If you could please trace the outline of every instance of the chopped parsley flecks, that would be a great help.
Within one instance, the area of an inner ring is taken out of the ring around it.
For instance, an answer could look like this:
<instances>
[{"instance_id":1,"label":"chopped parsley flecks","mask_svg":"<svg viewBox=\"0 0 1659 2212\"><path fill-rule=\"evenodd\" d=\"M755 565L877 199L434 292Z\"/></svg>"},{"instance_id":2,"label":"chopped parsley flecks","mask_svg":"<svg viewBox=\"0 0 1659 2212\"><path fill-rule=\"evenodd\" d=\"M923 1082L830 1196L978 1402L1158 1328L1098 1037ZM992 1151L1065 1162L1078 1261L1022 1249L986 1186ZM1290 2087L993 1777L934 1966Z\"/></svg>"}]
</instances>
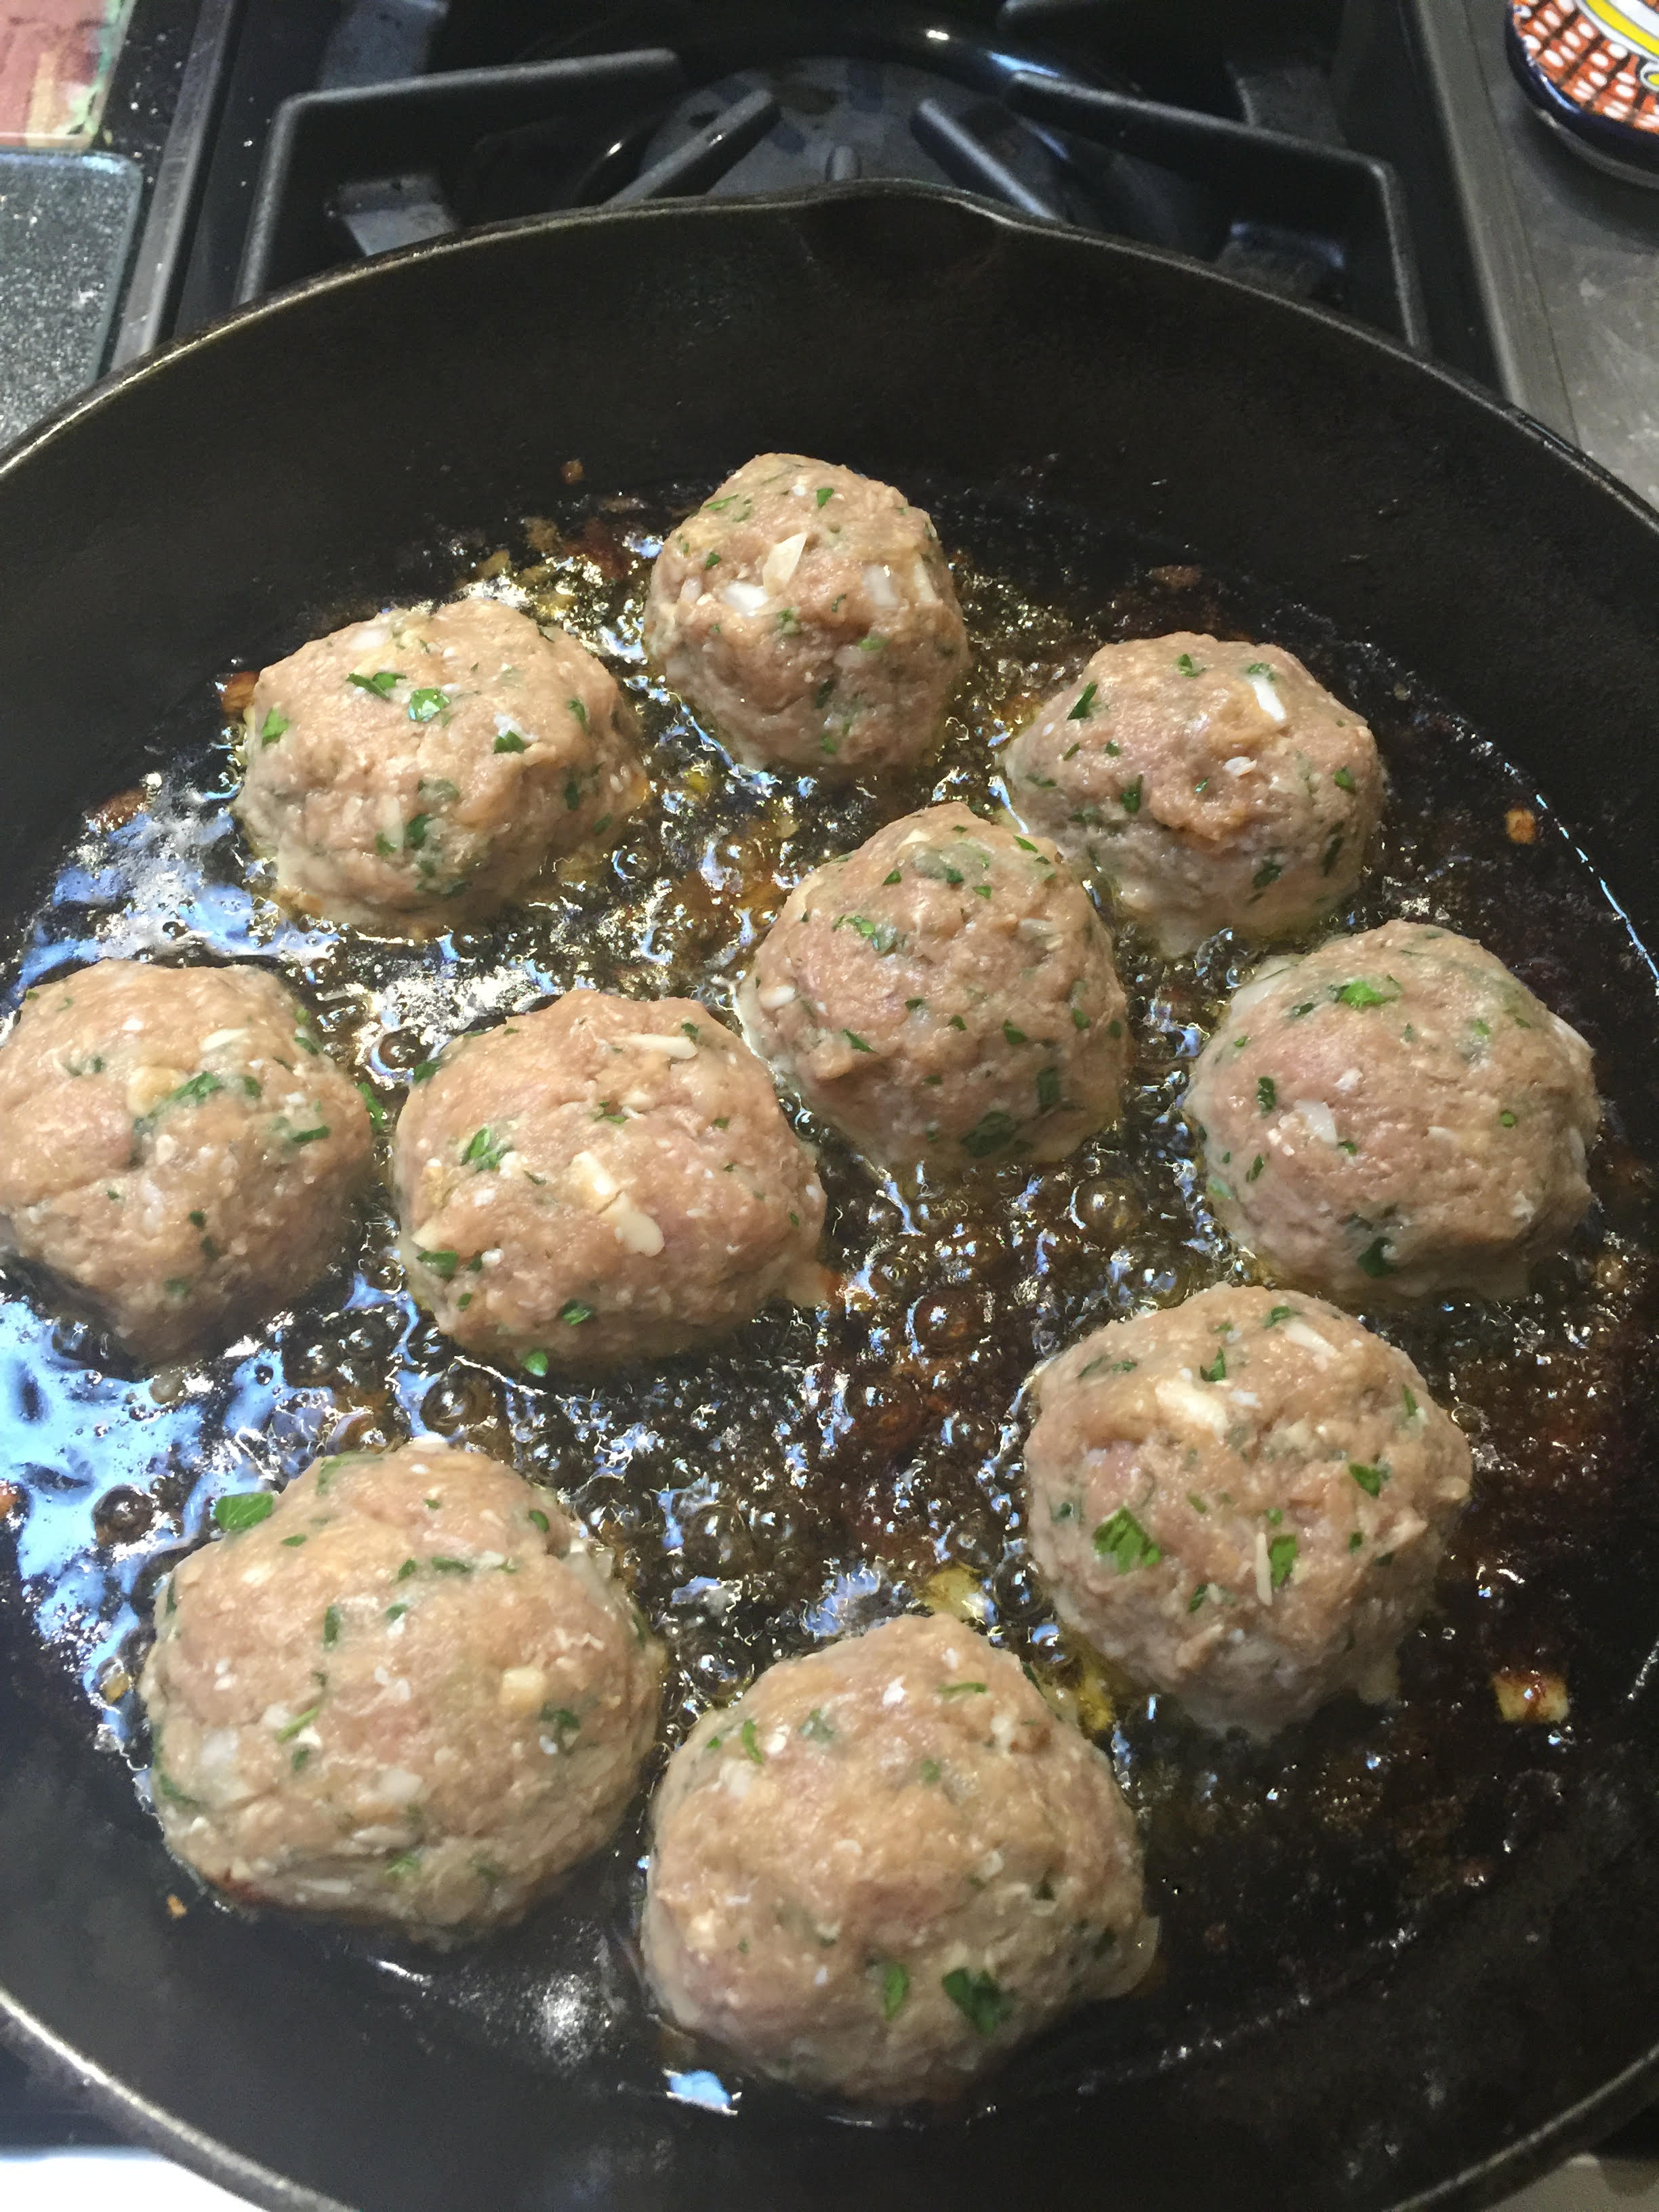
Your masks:
<instances>
[{"instance_id":1,"label":"chopped parsley flecks","mask_svg":"<svg viewBox=\"0 0 1659 2212\"><path fill-rule=\"evenodd\" d=\"M544 1534L550 1533L550 1522L548 1516L538 1508L530 1508L527 1512L528 1520Z\"/></svg>"},{"instance_id":2,"label":"chopped parsley flecks","mask_svg":"<svg viewBox=\"0 0 1659 2212\"><path fill-rule=\"evenodd\" d=\"M1161 1549L1127 1508L1121 1507L1095 1528L1092 1540L1097 1557L1112 1559L1120 1575L1146 1565L1154 1565L1163 1559Z\"/></svg>"},{"instance_id":3,"label":"chopped parsley flecks","mask_svg":"<svg viewBox=\"0 0 1659 2212\"><path fill-rule=\"evenodd\" d=\"M1092 681L1085 686L1078 699L1065 718L1068 720L1084 720L1090 718L1098 688L1097 684Z\"/></svg>"},{"instance_id":4,"label":"chopped parsley flecks","mask_svg":"<svg viewBox=\"0 0 1659 2212\"><path fill-rule=\"evenodd\" d=\"M507 754L524 753L527 749L526 741L521 734L515 731L506 731L498 734L494 742L493 751L497 754Z\"/></svg>"},{"instance_id":5,"label":"chopped parsley flecks","mask_svg":"<svg viewBox=\"0 0 1659 2212\"><path fill-rule=\"evenodd\" d=\"M1201 1379L1211 1383L1218 1383L1224 1380L1227 1371L1224 1351L1218 1351L1214 1360L1209 1366L1199 1366L1198 1372Z\"/></svg>"},{"instance_id":6,"label":"chopped parsley flecks","mask_svg":"<svg viewBox=\"0 0 1659 2212\"><path fill-rule=\"evenodd\" d=\"M1123 809L1129 815L1137 815L1140 808L1144 778L1139 775L1119 793L1119 801Z\"/></svg>"},{"instance_id":7,"label":"chopped parsley flecks","mask_svg":"<svg viewBox=\"0 0 1659 2212\"><path fill-rule=\"evenodd\" d=\"M1288 1581L1296 1561L1298 1549L1297 1540L1294 1535L1283 1535L1272 1539L1267 1547L1271 1588L1277 1589Z\"/></svg>"},{"instance_id":8,"label":"chopped parsley flecks","mask_svg":"<svg viewBox=\"0 0 1659 2212\"><path fill-rule=\"evenodd\" d=\"M989 1974L957 1967L941 1977L941 1987L982 2038L990 2039L1012 2014L1014 2003Z\"/></svg>"},{"instance_id":9,"label":"chopped parsley flecks","mask_svg":"<svg viewBox=\"0 0 1659 2212\"><path fill-rule=\"evenodd\" d=\"M597 1310L591 1304L580 1299L571 1299L561 1309L558 1317L561 1322L569 1326L580 1326L595 1318Z\"/></svg>"},{"instance_id":10,"label":"chopped parsley flecks","mask_svg":"<svg viewBox=\"0 0 1659 2212\"><path fill-rule=\"evenodd\" d=\"M753 1763L758 1765L765 1765L765 1758L758 1741L757 1724L752 1717L743 1722L739 1733L739 1744L744 1755Z\"/></svg>"},{"instance_id":11,"label":"chopped parsley flecks","mask_svg":"<svg viewBox=\"0 0 1659 2212\"><path fill-rule=\"evenodd\" d=\"M331 1647L337 1644L343 1624L342 1609L337 1605L330 1605L324 1613L322 1629L322 1642L325 1647Z\"/></svg>"},{"instance_id":12,"label":"chopped parsley flecks","mask_svg":"<svg viewBox=\"0 0 1659 2212\"><path fill-rule=\"evenodd\" d=\"M1385 1466L1351 1461L1348 1465L1349 1474L1363 1491L1374 1498L1378 1495L1383 1484L1389 1478L1389 1470Z\"/></svg>"},{"instance_id":13,"label":"chopped parsley flecks","mask_svg":"<svg viewBox=\"0 0 1659 2212\"><path fill-rule=\"evenodd\" d=\"M1354 779L1349 769L1345 765L1334 771L1333 781L1336 787L1352 793L1356 788Z\"/></svg>"},{"instance_id":14,"label":"chopped parsley flecks","mask_svg":"<svg viewBox=\"0 0 1659 2212\"><path fill-rule=\"evenodd\" d=\"M579 698L572 697L567 700L567 707L585 732L588 726L588 714L586 705Z\"/></svg>"},{"instance_id":15,"label":"chopped parsley flecks","mask_svg":"<svg viewBox=\"0 0 1659 2212\"><path fill-rule=\"evenodd\" d=\"M827 1744L836 1740L836 1731L820 1708L813 1708L799 1725L797 1732L809 1741L821 1744Z\"/></svg>"},{"instance_id":16,"label":"chopped parsley flecks","mask_svg":"<svg viewBox=\"0 0 1659 2212\"><path fill-rule=\"evenodd\" d=\"M1389 1239L1380 1236L1358 1255L1357 1263L1363 1273L1373 1279L1380 1279L1396 1272L1388 1256Z\"/></svg>"},{"instance_id":17,"label":"chopped parsley flecks","mask_svg":"<svg viewBox=\"0 0 1659 2212\"><path fill-rule=\"evenodd\" d=\"M1293 1310L1287 1306L1279 1305L1271 1310L1264 1321L1263 1327L1271 1328L1292 1317Z\"/></svg>"},{"instance_id":18,"label":"chopped parsley flecks","mask_svg":"<svg viewBox=\"0 0 1659 2212\"><path fill-rule=\"evenodd\" d=\"M258 1491L222 1497L216 1501L212 1516L217 1527L228 1533L235 1533L252 1528L269 1517L275 1507L276 1498L270 1492Z\"/></svg>"},{"instance_id":19,"label":"chopped parsley flecks","mask_svg":"<svg viewBox=\"0 0 1659 2212\"><path fill-rule=\"evenodd\" d=\"M1018 1133L1018 1125L1011 1115L1000 1109L994 1109L983 1116L979 1123L961 1139L962 1146L974 1158L986 1158L1006 1146Z\"/></svg>"},{"instance_id":20,"label":"chopped parsley flecks","mask_svg":"<svg viewBox=\"0 0 1659 2212\"><path fill-rule=\"evenodd\" d=\"M872 1054L874 1048L856 1033L848 1029L843 1029L842 1034L852 1048L862 1054Z\"/></svg>"},{"instance_id":21,"label":"chopped parsley flecks","mask_svg":"<svg viewBox=\"0 0 1659 2212\"><path fill-rule=\"evenodd\" d=\"M1393 994L1378 989L1362 977L1348 981L1333 992L1335 1002L1353 1008L1373 1008L1391 1004L1400 995L1397 986Z\"/></svg>"},{"instance_id":22,"label":"chopped parsley flecks","mask_svg":"<svg viewBox=\"0 0 1659 2212\"><path fill-rule=\"evenodd\" d=\"M416 1247L416 1256L417 1262L446 1282L453 1278L459 1263L459 1255L453 1249L429 1251Z\"/></svg>"},{"instance_id":23,"label":"chopped parsley flecks","mask_svg":"<svg viewBox=\"0 0 1659 2212\"><path fill-rule=\"evenodd\" d=\"M1060 1103L1061 1085L1060 1072L1056 1067L1048 1065L1038 1072L1036 1085L1039 1112L1046 1114L1055 1109Z\"/></svg>"},{"instance_id":24,"label":"chopped parsley flecks","mask_svg":"<svg viewBox=\"0 0 1659 2212\"><path fill-rule=\"evenodd\" d=\"M1245 1180L1247 1183L1252 1183L1258 1179L1265 1169L1267 1163L1266 1156L1259 1154L1253 1158L1250 1167L1246 1172Z\"/></svg>"},{"instance_id":25,"label":"chopped parsley flecks","mask_svg":"<svg viewBox=\"0 0 1659 2212\"><path fill-rule=\"evenodd\" d=\"M538 1378L544 1377L548 1372L549 1358L545 1350L532 1349L522 1355L520 1364L526 1372Z\"/></svg>"},{"instance_id":26,"label":"chopped parsley flecks","mask_svg":"<svg viewBox=\"0 0 1659 2212\"><path fill-rule=\"evenodd\" d=\"M891 922L877 922L861 915L848 915L840 917L832 927L832 932L844 924L851 928L879 955L884 957L894 952L901 944L900 933Z\"/></svg>"},{"instance_id":27,"label":"chopped parsley flecks","mask_svg":"<svg viewBox=\"0 0 1659 2212\"><path fill-rule=\"evenodd\" d=\"M1276 1084L1274 1079L1267 1075L1259 1077L1255 1086L1257 1101L1260 1110L1264 1115L1274 1111L1277 1102Z\"/></svg>"},{"instance_id":28,"label":"chopped parsley flecks","mask_svg":"<svg viewBox=\"0 0 1659 2212\"><path fill-rule=\"evenodd\" d=\"M1253 888L1258 891L1269 888L1283 873L1280 863L1276 860L1270 858L1263 862L1252 877Z\"/></svg>"},{"instance_id":29,"label":"chopped parsley flecks","mask_svg":"<svg viewBox=\"0 0 1659 2212\"><path fill-rule=\"evenodd\" d=\"M290 720L278 708L273 708L268 712L259 730L261 746L269 746L277 742L291 726Z\"/></svg>"},{"instance_id":30,"label":"chopped parsley flecks","mask_svg":"<svg viewBox=\"0 0 1659 2212\"><path fill-rule=\"evenodd\" d=\"M442 713L448 702L446 693L441 688L423 687L411 691L407 706L408 719L418 724L424 724L435 719Z\"/></svg>"},{"instance_id":31,"label":"chopped parsley flecks","mask_svg":"<svg viewBox=\"0 0 1659 2212\"><path fill-rule=\"evenodd\" d=\"M1196 1587L1188 1606L1189 1614L1197 1612L1201 1607L1209 1593L1209 1584L1201 1582Z\"/></svg>"},{"instance_id":32,"label":"chopped parsley flecks","mask_svg":"<svg viewBox=\"0 0 1659 2212\"><path fill-rule=\"evenodd\" d=\"M1194 678L1204 672L1202 667L1194 662L1190 653L1184 653L1174 662L1176 668L1184 677Z\"/></svg>"},{"instance_id":33,"label":"chopped parsley flecks","mask_svg":"<svg viewBox=\"0 0 1659 2212\"><path fill-rule=\"evenodd\" d=\"M394 670L381 670L371 675L353 672L347 677L349 684L382 700L388 700L396 685L402 678L400 672Z\"/></svg>"},{"instance_id":34,"label":"chopped parsley flecks","mask_svg":"<svg viewBox=\"0 0 1659 2212\"><path fill-rule=\"evenodd\" d=\"M963 1680L939 1686L938 1694L944 1698L951 1698L970 1694L988 1694L987 1683L977 1680Z\"/></svg>"},{"instance_id":35,"label":"chopped parsley flecks","mask_svg":"<svg viewBox=\"0 0 1659 2212\"><path fill-rule=\"evenodd\" d=\"M910 1978L907 1968L899 1962L889 1961L882 1968L881 1988L881 2007L884 2019L891 2021L903 2005L909 1991Z\"/></svg>"},{"instance_id":36,"label":"chopped parsley flecks","mask_svg":"<svg viewBox=\"0 0 1659 2212\"><path fill-rule=\"evenodd\" d=\"M512 1149L510 1139L495 1136L487 1125L476 1131L461 1154L461 1164L472 1166L476 1173L498 1170L501 1161Z\"/></svg>"}]
</instances>

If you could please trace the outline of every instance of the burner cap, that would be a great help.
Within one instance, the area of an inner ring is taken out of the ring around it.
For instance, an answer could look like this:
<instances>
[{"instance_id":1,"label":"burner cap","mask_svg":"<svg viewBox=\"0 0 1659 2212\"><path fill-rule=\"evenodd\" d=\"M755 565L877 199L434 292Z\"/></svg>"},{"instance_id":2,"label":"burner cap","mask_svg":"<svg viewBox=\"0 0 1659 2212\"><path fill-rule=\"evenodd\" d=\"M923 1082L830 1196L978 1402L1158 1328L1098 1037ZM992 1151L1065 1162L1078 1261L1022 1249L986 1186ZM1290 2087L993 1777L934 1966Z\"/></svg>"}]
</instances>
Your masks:
<instances>
[{"instance_id":1,"label":"burner cap","mask_svg":"<svg viewBox=\"0 0 1659 2212\"><path fill-rule=\"evenodd\" d=\"M1510 0L1505 41L1512 67L1528 97L1565 143L1598 169L1659 189L1659 6L1644 0Z\"/></svg>"}]
</instances>

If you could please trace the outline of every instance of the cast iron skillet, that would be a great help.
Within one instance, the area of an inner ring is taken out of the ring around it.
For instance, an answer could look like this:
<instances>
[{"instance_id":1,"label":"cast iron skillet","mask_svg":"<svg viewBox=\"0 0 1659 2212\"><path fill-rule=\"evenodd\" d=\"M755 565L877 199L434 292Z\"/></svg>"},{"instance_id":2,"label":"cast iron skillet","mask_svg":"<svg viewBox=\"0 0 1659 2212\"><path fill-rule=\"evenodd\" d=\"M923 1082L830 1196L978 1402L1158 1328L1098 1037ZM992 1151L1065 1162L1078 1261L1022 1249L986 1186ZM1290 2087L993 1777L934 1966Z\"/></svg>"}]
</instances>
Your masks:
<instances>
[{"instance_id":1,"label":"cast iron skillet","mask_svg":"<svg viewBox=\"0 0 1659 2212\"><path fill-rule=\"evenodd\" d=\"M855 186L806 198L695 204L532 222L382 262L263 306L140 368L58 417L0 465L0 867L15 890L84 810L149 766L168 714L315 604L395 584L399 554L450 526L498 527L580 455L591 486L713 477L768 446L829 453L883 474L932 471L1075 501L1177 557L1261 580L1382 645L1502 743L1577 828L1642 935L1658 935L1659 519L1535 425L1365 331L1148 252L1025 224L946 192ZM732 2122L663 2102L583 2101L315 1972L226 1912L167 1921L160 1841L32 1654L18 1607L0 1607L0 2025L15 2047L81 2082L111 2120L265 2205L428 2212L592 2207L595 2212L913 2210L917 2203L1351 2208L1483 2203L1635 2110L1659 2076L1659 1744L1640 1688L1582 1779L1565 1820L1441 1929L1308 2008L1025 2099L971 2126L881 2130L758 2110Z\"/></svg>"}]
</instances>

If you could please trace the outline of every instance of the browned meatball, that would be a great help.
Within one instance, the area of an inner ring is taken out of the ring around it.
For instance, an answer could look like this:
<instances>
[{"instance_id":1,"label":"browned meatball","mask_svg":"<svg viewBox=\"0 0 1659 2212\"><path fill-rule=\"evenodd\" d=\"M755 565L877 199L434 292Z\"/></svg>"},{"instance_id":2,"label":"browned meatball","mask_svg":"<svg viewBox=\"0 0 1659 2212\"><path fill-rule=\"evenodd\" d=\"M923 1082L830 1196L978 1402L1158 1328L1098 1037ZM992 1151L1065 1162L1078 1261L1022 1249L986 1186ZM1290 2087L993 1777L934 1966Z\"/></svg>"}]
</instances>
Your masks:
<instances>
[{"instance_id":1,"label":"browned meatball","mask_svg":"<svg viewBox=\"0 0 1659 2212\"><path fill-rule=\"evenodd\" d=\"M1102 1328L1038 1371L1033 1389L1040 1413L1027 1447L1031 1546L1063 1617L1143 1684L1174 1693L1204 1725L1267 1735L1346 1689L1387 1694L1395 1645L1426 1608L1448 1530L1469 1492L1470 1449L1405 1355L1320 1300L1251 1288L1216 1287L1176 1307Z\"/></svg>"},{"instance_id":2,"label":"browned meatball","mask_svg":"<svg viewBox=\"0 0 1659 2212\"><path fill-rule=\"evenodd\" d=\"M1004 766L1012 807L1027 826L1052 836L1073 866L1108 883L1122 915L1145 927L1166 951L1182 953L1223 927L1258 940L1296 933L1330 916L1355 887L1382 805L1383 775L1373 738L1364 720L1318 684L1296 657L1283 648L1183 633L1104 647L1042 708L1010 745Z\"/></svg>"},{"instance_id":3,"label":"browned meatball","mask_svg":"<svg viewBox=\"0 0 1659 2212\"><path fill-rule=\"evenodd\" d=\"M1019 2044L1081 2002L1121 1993L1141 1978L1155 1950L1133 1824L1103 1756L1049 1709L1013 1659L949 1619L896 1620L844 1644L769 1668L731 1709L706 1714L673 1759L657 1797L643 1929L644 1957L655 1996L672 2021L730 2047L744 2064L810 2088L882 2104L951 2098Z\"/></svg>"},{"instance_id":4,"label":"browned meatball","mask_svg":"<svg viewBox=\"0 0 1659 2212\"><path fill-rule=\"evenodd\" d=\"M0 1248L43 1268L137 1358L156 1363L222 1342L307 1290L337 1249L373 1144L363 1099L320 1048L307 1012L274 976L253 968L170 968L109 960L31 992L0 1055Z\"/></svg>"},{"instance_id":5,"label":"browned meatball","mask_svg":"<svg viewBox=\"0 0 1659 2212\"><path fill-rule=\"evenodd\" d=\"M749 1035L802 1098L873 1160L890 1168L921 1161L950 1173L988 1158L1060 1158L1118 1115L1128 1054L1125 1005L1108 932L1051 846L1014 835L953 802L901 818L799 885L763 942L738 1002Z\"/></svg>"},{"instance_id":6,"label":"browned meatball","mask_svg":"<svg viewBox=\"0 0 1659 2212\"><path fill-rule=\"evenodd\" d=\"M1408 1301L1456 1290L1506 1297L1523 1289L1529 1262L1559 1248L1590 1203L1584 1163L1600 1118L1589 1046L1480 945L1445 930L1397 921L1371 932L1332 939L1304 957L1269 963L1238 994L1195 1066L1184 1110L1204 1140L1210 1193L1222 1223L1274 1275L1353 1304Z\"/></svg>"},{"instance_id":7,"label":"browned meatball","mask_svg":"<svg viewBox=\"0 0 1659 2212\"><path fill-rule=\"evenodd\" d=\"M909 766L935 744L945 702L969 665L965 630L949 570L928 516L895 489L845 468L793 455L769 453L754 459L722 483L713 498L668 534L653 570L644 618L644 643L667 682L708 719L733 756L747 764L838 778Z\"/></svg>"},{"instance_id":8,"label":"browned meatball","mask_svg":"<svg viewBox=\"0 0 1659 2212\"><path fill-rule=\"evenodd\" d=\"M812 1160L785 1121L765 1070L744 1045L694 1000L635 1001L584 989L451 1048L435 1074L413 1088L397 1128L393 1166L404 1257L416 1293L459 1343L528 1368L590 1371L702 1346L730 1334L775 1296L813 1300L823 1280L814 1261L825 1205Z\"/></svg>"},{"instance_id":9,"label":"browned meatball","mask_svg":"<svg viewBox=\"0 0 1659 2212\"><path fill-rule=\"evenodd\" d=\"M394 1451L321 1460L274 1500L264 1492L224 1502L233 1533L190 1556L158 1589L155 1644L141 1681L153 1733L153 1796L170 1848L206 1879L238 1899L394 1924L431 1940L469 1935L514 1920L611 1835L634 1792L656 1724L663 1660L602 1552L587 1547L552 1497L486 1456L419 1442Z\"/></svg>"},{"instance_id":10,"label":"browned meatball","mask_svg":"<svg viewBox=\"0 0 1659 2212\"><path fill-rule=\"evenodd\" d=\"M632 712L608 671L572 638L486 596L436 607L392 611L312 642L260 673L247 715L245 780L236 808L255 850L274 857L278 893L292 903L372 932L426 936L488 914L523 888L551 858L614 835L646 794Z\"/></svg>"}]
</instances>

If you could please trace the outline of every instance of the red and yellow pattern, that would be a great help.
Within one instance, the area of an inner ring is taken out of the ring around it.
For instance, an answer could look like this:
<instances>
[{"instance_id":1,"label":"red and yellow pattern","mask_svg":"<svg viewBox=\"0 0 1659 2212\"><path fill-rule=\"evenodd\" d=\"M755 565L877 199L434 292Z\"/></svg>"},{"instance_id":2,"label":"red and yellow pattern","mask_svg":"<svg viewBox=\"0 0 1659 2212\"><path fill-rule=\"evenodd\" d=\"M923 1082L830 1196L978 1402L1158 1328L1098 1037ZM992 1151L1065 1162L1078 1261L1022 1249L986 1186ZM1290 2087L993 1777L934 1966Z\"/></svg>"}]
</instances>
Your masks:
<instances>
[{"instance_id":1,"label":"red and yellow pattern","mask_svg":"<svg viewBox=\"0 0 1659 2212\"><path fill-rule=\"evenodd\" d=\"M1513 0L1511 11L1516 31L1529 59L1545 78L1577 106L1607 121L1659 135L1659 15L1641 0Z\"/></svg>"}]
</instances>

